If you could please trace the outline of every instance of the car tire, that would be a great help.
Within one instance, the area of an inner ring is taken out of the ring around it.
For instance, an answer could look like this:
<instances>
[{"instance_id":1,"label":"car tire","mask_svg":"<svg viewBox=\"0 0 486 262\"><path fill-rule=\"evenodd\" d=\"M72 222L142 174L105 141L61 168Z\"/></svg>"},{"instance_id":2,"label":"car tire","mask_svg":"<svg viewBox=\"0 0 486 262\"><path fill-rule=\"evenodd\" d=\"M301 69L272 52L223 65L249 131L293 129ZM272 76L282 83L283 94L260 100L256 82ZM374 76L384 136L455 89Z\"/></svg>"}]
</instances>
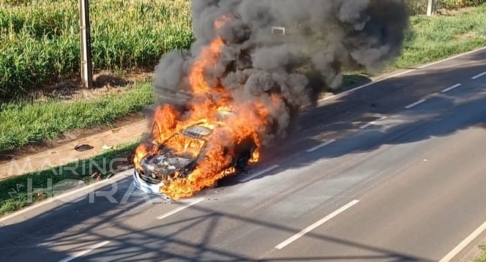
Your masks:
<instances>
[{"instance_id":1,"label":"car tire","mask_svg":"<svg viewBox=\"0 0 486 262\"><path fill-rule=\"evenodd\" d=\"M238 158L235 164L235 168L240 171L243 171L248 165L249 159L250 161L250 156L247 154L246 154L243 156Z\"/></svg>"}]
</instances>

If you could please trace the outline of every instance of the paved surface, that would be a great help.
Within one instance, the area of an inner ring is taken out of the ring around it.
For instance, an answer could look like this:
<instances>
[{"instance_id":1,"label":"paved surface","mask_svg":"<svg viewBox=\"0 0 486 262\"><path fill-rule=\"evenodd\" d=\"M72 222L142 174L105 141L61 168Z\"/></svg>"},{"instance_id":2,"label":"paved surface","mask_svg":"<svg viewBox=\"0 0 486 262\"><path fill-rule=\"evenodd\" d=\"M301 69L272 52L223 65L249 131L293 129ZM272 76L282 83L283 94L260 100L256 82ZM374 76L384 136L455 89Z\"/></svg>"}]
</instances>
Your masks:
<instances>
[{"instance_id":1,"label":"paved surface","mask_svg":"<svg viewBox=\"0 0 486 262\"><path fill-rule=\"evenodd\" d=\"M302 116L299 133L283 145L266 152L265 159L248 174L222 181L221 187L205 191L191 199L171 204L133 190L130 179L123 179L83 199L59 200L12 218L0 220L0 261L161 261L167 259L174 261L246 261L250 260L291 261L439 261L486 221L486 181L484 160L486 153L486 76L470 79L486 71L486 51L481 51L393 78L329 101ZM101 195L112 190L111 200ZM467 245L457 256L464 254L472 245Z\"/></svg>"}]
</instances>

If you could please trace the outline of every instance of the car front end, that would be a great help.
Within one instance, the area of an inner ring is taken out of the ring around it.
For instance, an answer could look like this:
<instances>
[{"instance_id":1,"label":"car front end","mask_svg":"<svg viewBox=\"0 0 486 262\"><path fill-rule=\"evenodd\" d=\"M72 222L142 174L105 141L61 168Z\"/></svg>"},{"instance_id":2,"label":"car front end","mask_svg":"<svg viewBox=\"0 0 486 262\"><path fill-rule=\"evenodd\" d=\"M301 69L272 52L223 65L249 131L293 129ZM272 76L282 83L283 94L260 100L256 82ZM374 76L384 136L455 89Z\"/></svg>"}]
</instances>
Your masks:
<instances>
[{"instance_id":1,"label":"car front end","mask_svg":"<svg viewBox=\"0 0 486 262\"><path fill-rule=\"evenodd\" d=\"M140 172L136 169L134 169L133 174L133 183L137 189L138 189L146 193L152 194L163 195L160 190L163 185L164 187L164 182L162 181L155 181L151 179L146 176L141 172Z\"/></svg>"},{"instance_id":2,"label":"car front end","mask_svg":"<svg viewBox=\"0 0 486 262\"><path fill-rule=\"evenodd\" d=\"M191 168L194 164L194 159L175 156L169 151L166 151L159 154L145 157L141 160L141 168L139 169L135 168L133 173L134 185L139 189L146 193L161 194L161 189L167 182L186 176L191 170Z\"/></svg>"}]
</instances>

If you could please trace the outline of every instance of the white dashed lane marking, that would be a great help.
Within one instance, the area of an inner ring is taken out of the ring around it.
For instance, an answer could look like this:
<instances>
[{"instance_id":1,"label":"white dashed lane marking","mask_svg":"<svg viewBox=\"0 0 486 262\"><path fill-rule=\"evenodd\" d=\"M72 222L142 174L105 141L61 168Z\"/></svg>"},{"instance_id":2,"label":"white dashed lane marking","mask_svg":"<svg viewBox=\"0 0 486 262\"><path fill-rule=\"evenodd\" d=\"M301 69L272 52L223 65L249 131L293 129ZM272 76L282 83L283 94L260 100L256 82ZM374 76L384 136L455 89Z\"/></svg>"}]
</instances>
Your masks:
<instances>
[{"instance_id":1,"label":"white dashed lane marking","mask_svg":"<svg viewBox=\"0 0 486 262\"><path fill-rule=\"evenodd\" d=\"M353 206L359 202L359 200L354 200L340 208L332 213L311 225L301 231L288 239L282 242L275 247L277 249L281 249L295 241L311 231L330 220L345 211Z\"/></svg>"},{"instance_id":2,"label":"white dashed lane marking","mask_svg":"<svg viewBox=\"0 0 486 262\"><path fill-rule=\"evenodd\" d=\"M404 108L409 109L421 104L425 102L426 100L427 99L423 99L419 101L409 105Z\"/></svg>"},{"instance_id":3,"label":"white dashed lane marking","mask_svg":"<svg viewBox=\"0 0 486 262\"><path fill-rule=\"evenodd\" d=\"M307 152L311 152L315 151L332 143L336 141L337 140L334 139L330 140L314 147L307 150Z\"/></svg>"},{"instance_id":4,"label":"white dashed lane marking","mask_svg":"<svg viewBox=\"0 0 486 262\"><path fill-rule=\"evenodd\" d=\"M472 77L472 78L470 79L475 80L485 75L486 75L486 71L484 72Z\"/></svg>"},{"instance_id":5,"label":"white dashed lane marking","mask_svg":"<svg viewBox=\"0 0 486 262\"><path fill-rule=\"evenodd\" d=\"M99 243L95 245L86 250L81 251L64 259L59 261L60 262L67 262L71 261L88 253L94 250L95 249L99 248L108 244L111 241L106 241Z\"/></svg>"},{"instance_id":6,"label":"white dashed lane marking","mask_svg":"<svg viewBox=\"0 0 486 262\"><path fill-rule=\"evenodd\" d=\"M448 92L456 88L461 86L463 84L456 84L443 90L440 92L444 93Z\"/></svg>"}]
</instances>

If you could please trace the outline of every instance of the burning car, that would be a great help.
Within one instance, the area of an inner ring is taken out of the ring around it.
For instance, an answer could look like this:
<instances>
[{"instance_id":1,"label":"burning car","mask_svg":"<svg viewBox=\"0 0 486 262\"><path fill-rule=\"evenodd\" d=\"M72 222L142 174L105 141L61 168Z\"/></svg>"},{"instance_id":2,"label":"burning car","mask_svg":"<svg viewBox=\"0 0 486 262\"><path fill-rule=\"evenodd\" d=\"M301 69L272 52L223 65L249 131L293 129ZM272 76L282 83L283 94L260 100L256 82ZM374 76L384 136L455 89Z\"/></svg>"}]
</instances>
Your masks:
<instances>
[{"instance_id":1,"label":"burning car","mask_svg":"<svg viewBox=\"0 0 486 262\"><path fill-rule=\"evenodd\" d=\"M133 173L134 183L136 187L145 192L149 193L162 194L162 188L169 186L174 182L186 179L191 179L191 175L202 161L212 161L209 151L212 143L220 144L220 141L213 141L220 138L217 134L223 134L231 128L223 121L234 114L222 111L218 113L217 121L212 122L204 121L191 125L172 135L162 143L153 142L155 150L137 161L140 163ZM222 149L222 153L231 160L224 165L218 166L218 170L212 170L217 173L230 173L237 174L243 172L256 152L257 145L252 137L247 137L235 144L227 145Z\"/></svg>"},{"instance_id":2,"label":"burning car","mask_svg":"<svg viewBox=\"0 0 486 262\"><path fill-rule=\"evenodd\" d=\"M245 91L235 87L228 88L223 80L233 73L233 77L243 76L242 85L250 75L239 75L239 71L251 72L255 45L251 45L235 54L235 61L230 61L223 65L219 65L224 51L231 46L232 42L217 36L195 56L186 54L171 54L182 59L188 59L185 68L174 76L180 81L167 81L155 78L154 87L161 103L154 111L153 124L150 135L153 142L140 144L135 151L133 162L135 166L134 183L137 187L146 192L161 194L173 199L192 197L196 192L215 185L224 177L241 173L250 162L255 163L259 162L261 148L268 145L269 137L278 138L288 130L280 128L283 122L286 126L290 121L286 116L294 113L296 107L281 93L279 86L282 79L273 80L271 75L264 74L250 80L252 88ZM232 19L232 16L224 16L214 22L214 26L216 30ZM286 36L285 28L279 27L271 33ZM178 63L167 63L156 70L169 69Z\"/></svg>"},{"instance_id":3,"label":"burning car","mask_svg":"<svg viewBox=\"0 0 486 262\"><path fill-rule=\"evenodd\" d=\"M302 8L294 1L259 1L257 5L250 1L192 1L195 40L187 50L174 50L164 54L155 69L153 90L157 98L151 137L156 143L142 143L136 148L133 160L136 170L134 174L135 182L144 190L163 194L173 199L185 198L213 185L222 178L245 167L251 154L251 163L259 162L259 151L285 141L298 122L298 116L303 106L315 105L324 88L337 88L342 81L342 69L347 67L355 69L365 68L375 70L392 58L396 58L402 46L408 22L404 1L354 1L348 0L330 4L312 1L312 8ZM221 108L237 115L223 121L218 121L216 115Z\"/></svg>"}]
</instances>

